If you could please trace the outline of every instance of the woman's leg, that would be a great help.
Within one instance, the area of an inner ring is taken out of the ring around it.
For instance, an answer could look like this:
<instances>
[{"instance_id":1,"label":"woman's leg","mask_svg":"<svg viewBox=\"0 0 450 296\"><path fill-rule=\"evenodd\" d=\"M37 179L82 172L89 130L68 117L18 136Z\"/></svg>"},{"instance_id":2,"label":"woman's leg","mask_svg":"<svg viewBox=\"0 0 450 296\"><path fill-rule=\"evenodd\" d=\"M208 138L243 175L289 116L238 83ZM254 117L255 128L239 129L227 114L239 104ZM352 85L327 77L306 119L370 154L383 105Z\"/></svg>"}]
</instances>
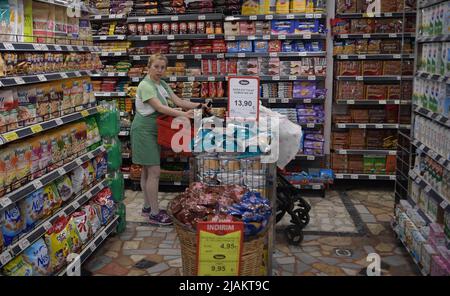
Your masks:
<instances>
[{"instance_id":1,"label":"woman's leg","mask_svg":"<svg viewBox=\"0 0 450 296\"><path fill-rule=\"evenodd\" d=\"M147 166L142 166L140 183L142 192L143 192L144 197L144 201L143 210L145 209L149 209L150 207L150 200L148 191L146 187L148 187L146 185L148 177L148 171ZM148 215L148 211L144 214Z\"/></svg>"},{"instance_id":2,"label":"woman's leg","mask_svg":"<svg viewBox=\"0 0 450 296\"><path fill-rule=\"evenodd\" d=\"M148 201L151 208L151 214L156 216L159 212L158 192L159 190L160 167L161 166L146 166L147 172L146 190L148 194Z\"/></svg>"}]
</instances>

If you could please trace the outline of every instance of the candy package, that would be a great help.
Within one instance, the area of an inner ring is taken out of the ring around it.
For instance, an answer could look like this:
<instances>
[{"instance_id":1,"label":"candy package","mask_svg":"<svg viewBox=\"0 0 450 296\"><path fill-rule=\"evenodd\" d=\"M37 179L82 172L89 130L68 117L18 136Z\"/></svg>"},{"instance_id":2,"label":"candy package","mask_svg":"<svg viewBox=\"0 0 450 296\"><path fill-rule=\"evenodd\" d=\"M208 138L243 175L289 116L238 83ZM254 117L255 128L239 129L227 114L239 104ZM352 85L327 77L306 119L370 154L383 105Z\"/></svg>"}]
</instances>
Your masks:
<instances>
[{"instance_id":1,"label":"candy package","mask_svg":"<svg viewBox=\"0 0 450 296\"><path fill-rule=\"evenodd\" d=\"M32 193L20 202L20 206L21 210L24 215L25 224L26 224L25 228L25 232L27 232L35 227L36 222L43 218L45 213L44 210L44 205L45 201L43 188L41 188Z\"/></svg>"},{"instance_id":2,"label":"candy package","mask_svg":"<svg viewBox=\"0 0 450 296\"><path fill-rule=\"evenodd\" d=\"M52 271L51 266L51 262L48 249L45 243L44 239L41 238L29 247L24 251L23 258L28 265L32 266L33 276L43 276L51 274Z\"/></svg>"},{"instance_id":3,"label":"candy package","mask_svg":"<svg viewBox=\"0 0 450 296\"><path fill-rule=\"evenodd\" d=\"M13 243L17 237L21 234L25 226L25 222L21 210L17 204L14 205L0 213L3 217L2 231L3 235L4 245L6 247Z\"/></svg>"}]
</instances>

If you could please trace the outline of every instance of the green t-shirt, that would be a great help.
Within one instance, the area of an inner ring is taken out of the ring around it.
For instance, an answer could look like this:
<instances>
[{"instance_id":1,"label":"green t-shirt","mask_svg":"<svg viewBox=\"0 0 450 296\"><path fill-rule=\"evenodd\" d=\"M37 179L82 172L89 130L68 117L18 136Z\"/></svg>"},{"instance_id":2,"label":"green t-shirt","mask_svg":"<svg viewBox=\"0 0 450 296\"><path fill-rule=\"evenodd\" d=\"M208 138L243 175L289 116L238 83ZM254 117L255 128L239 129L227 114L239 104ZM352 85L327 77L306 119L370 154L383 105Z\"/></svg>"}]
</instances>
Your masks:
<instances>
[{"instance_id":1,"label":"green t-shirt","mask_svg":"<svg viewBox=\"0 0 450 296\"><path fill-rule=\"evenodd\" d=\"M160 85L165 89L169 97L165 98L158 89L157 83L155 82L147 76L139 83L137 90L135 103L137 112L144 116L149 116L157 111L147 102L148 100L158 98L163 105L168 105L167 99L169 99L174 94L172 90L165 81L160 80Z\"/></svg>"}]
</instances>

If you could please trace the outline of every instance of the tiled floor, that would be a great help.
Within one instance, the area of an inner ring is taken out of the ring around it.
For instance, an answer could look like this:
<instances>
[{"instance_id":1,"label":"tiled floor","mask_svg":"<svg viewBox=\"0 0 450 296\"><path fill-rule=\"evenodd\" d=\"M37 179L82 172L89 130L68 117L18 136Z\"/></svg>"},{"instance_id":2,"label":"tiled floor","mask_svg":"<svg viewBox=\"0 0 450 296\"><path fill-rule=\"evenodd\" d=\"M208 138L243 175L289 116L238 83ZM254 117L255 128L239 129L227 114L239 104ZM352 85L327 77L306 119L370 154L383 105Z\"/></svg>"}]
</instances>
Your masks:
<instances>
[{"instance_id":1,"label":"tiled floor","mask_svg":"<svg viewBox=\"0 0 450 296\"><path fill-rule=\"evenodd\" d=\"M378 253L381 257L381 275L420 275L410 257L396 239L389 225L393 210L393 195L391 191L379 190L353 190L349 191L328 191L325 198L307 198L311 205L310 222L304 231L304 239L300 246L288 245L283 229L290 223L287 215L276 226L276 251L273 255L273 275L365 275L368 264L366 257L370 253ZM181 275L181 257L178 238L173 227L156 227L148 225L140 214L142 203L142 192L127 191L125 202L127 206L127 228L124 233L110 238L85 265L86 269L96 275ZM168 203L176 194L170 193L160 193L161 207L166 207Z\"/></svg>"}]
</instances>

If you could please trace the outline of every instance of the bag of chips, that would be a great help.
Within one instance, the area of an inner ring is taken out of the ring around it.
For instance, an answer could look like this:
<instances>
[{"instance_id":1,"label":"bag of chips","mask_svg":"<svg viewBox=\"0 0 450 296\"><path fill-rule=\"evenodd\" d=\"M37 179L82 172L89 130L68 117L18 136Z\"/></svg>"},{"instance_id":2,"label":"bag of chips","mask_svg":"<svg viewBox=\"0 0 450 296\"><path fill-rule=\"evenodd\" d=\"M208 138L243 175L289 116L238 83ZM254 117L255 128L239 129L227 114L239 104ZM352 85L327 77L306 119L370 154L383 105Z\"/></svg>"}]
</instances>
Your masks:
<instances>
[{"instance_id":1,"label":"bag of chips","mask_svg":"<svg viewBox=\"0 0 450 296\"><path fill-rule=\"evenodd\" d=\"M45 241L48 248L51 262L51 266L52 270L57 271L64 267L66 263L66 259L70 251L69 243L68 239L69 235L67 227L66 227L69 221L68 217L61 217L56 220L52 227L49 229L45 235Z\"/></svg>"},{"instance_id":2,"label":"bag of chips","mask_svg":"<svg viewBox=\"0 0 450 296\"><path fill-rule=\"evenodd\" d=\"M25 228L25 232L27 232L35 227L36 222L43 218L45 213L44 210L44 205L45 201L44 194L44 189L42 188L34 192L30 194L30 195L20 202L20 207L24 215L24 219L26 224Z\"/></svg>"},{"instance_id":3,"label":"bag of chips","mask_svg":"<svg viewBox=\"0 0 450 296\"><path fill-rule=\"evenodd\" d=\"M25 250L23 256L26 263L32 266L34 276L42 276L51 274L52 270L51 269L50 258L48 249L43 239L41 238Z\"/></svg>"}]
</instances>

